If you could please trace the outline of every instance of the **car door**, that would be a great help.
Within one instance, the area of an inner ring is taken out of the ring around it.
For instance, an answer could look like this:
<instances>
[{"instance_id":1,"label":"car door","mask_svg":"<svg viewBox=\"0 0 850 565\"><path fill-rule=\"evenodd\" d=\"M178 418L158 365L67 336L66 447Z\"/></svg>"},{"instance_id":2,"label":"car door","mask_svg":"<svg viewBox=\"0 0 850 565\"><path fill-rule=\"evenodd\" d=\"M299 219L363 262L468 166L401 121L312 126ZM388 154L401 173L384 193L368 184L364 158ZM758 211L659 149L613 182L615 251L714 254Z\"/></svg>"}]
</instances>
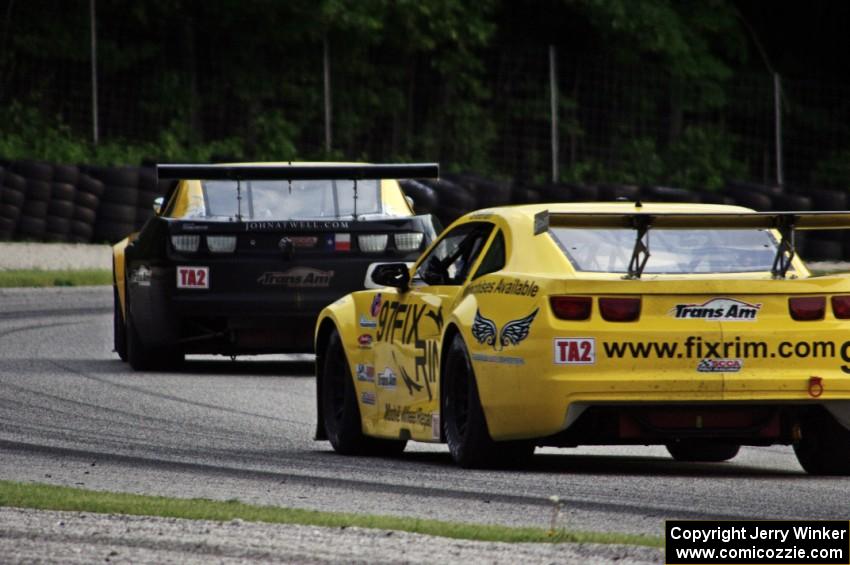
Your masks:
<instances>
[{"instance_id":1,"label":"car door","mask_svg":"<svg viewBox=\"0 0 850 565\"><path fill-rule=\"evenodd\" d=\"M408 291L396 294L382 303L377 322L375 353L376 388L378 407L378 426L387 436L408 433L410 438L426 441L439 439L439 395L438 386L440 338L449 313L460 298L462 286L492 233L493 225L487 222L467 222L448 231L418 264Z\"/></svg>"}]
</instances>

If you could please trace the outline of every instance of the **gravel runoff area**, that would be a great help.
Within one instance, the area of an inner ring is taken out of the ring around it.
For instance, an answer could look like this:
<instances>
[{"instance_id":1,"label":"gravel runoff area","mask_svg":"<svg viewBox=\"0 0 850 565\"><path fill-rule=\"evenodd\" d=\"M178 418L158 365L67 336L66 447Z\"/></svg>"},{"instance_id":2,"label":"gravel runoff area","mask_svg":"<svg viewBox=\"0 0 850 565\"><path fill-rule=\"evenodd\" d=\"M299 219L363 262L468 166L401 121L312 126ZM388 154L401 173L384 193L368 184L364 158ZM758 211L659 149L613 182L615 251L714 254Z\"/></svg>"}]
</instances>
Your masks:
<instances>
[{"instance_id":1,"label":"gravel runoff area","mask_svg":"<svg viewBox=\"0 0 850 565\"><path fill-rule=\"evenodd\" d=\"M4 563L60 562L67 563L182 563L191 564L260 562L335 563L474 563L655 564L661 562L662 550L644 547L591 544L514 544L459 540L395 531L359 528L338 528L246 522L239 520L220 522L151 517L0 508L0 554Z\"/></svg>"},{"instance_id":2,"label":"gravel runoff area","mask_svg":"<svg viewBox=\"0 0 850 565\"><path fill-rule=\"evenodd\" d=\"M104 244L39 243L23 242L2 242L0 246L0 270L38 269L45 270L111 269L111 246Z\"/></svg>"}]
</instances>

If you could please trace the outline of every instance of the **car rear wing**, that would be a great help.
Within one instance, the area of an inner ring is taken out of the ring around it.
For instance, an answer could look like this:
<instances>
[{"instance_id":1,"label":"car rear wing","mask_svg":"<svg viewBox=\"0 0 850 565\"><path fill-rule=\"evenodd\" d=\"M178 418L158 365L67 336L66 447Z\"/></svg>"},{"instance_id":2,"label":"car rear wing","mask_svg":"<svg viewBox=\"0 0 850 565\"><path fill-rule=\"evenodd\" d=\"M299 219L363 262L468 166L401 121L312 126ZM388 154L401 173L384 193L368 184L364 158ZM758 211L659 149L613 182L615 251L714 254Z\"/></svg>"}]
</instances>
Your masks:
<instances>
[{"instance_id":1,"label":"car rear wing","mask_svg":"<svg viewBox=\"0 0 850 565\"><path fill-rule=\"evenodd\" d=\"M817 211L813 212L720 212L698 213L613 213L601 212L551 213L547 209L534 216L534 234L538 235L547 231L551 227L632 229L636 230L636 239L626 278L640 278L650 254L648 234L651 228L676 229L775 229L780 233L780 240L771 270L773 278L784 278L796 253L794 232L801 230L850 229L850 212Z\"/></svg>"},{"instance_id":2,"label":"car rear wing","mask_svg":"<svg viewBox=\"0 0 850 565\"><path fill-rule=\"evenodd\" d=\"M350 164L306 165L247 165L183 164L157 164L156 169L159 179L184 180L357 180L429 178L439 178L439 165L435 163L412 163L410 164Z\"/></svg>"}]
</instances>

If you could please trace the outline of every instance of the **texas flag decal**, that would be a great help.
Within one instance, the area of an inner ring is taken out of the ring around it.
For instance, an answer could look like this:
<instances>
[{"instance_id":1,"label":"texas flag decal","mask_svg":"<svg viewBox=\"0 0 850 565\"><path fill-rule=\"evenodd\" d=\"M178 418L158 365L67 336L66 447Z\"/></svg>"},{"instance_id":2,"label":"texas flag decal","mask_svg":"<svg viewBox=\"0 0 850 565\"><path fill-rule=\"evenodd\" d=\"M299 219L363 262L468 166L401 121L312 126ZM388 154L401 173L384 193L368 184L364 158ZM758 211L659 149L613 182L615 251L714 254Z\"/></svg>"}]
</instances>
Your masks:
<instances>
[{"instance_id":1,"label":"texas flag decal","mask_svg":"<svg viewBox=\"0 0 850 565\"><path fill-rule=\"evenodd\" d=\"M350 234L346 233L336 233L334 240L334 251L351 251L351 238Z\"/></svg>"}]
</instances>

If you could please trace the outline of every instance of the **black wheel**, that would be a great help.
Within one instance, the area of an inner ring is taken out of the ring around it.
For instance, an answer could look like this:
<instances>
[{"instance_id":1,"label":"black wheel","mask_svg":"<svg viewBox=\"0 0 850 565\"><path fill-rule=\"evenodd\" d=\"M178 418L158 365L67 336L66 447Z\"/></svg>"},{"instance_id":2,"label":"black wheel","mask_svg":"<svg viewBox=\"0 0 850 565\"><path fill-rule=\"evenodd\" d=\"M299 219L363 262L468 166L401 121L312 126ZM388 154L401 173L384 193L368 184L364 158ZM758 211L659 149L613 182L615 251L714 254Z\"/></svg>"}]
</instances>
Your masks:
<instances>
[{"instance_id":1,"label":"black wheel","mask_svg":"<svg viewBox=\"0 0 850 565\"><path fill-rule=\"evenodd\" d=\"M406 440L387 440L368 437L363 434L359 406L349 367L339 333L334 329L329 338L319 376L322 384L321 400L323 421L328 439L336 452L348 455L393 455L401 453L406 445Z\"/></svg>"},{"instance_id":2,"label":"black wheel","mask_svg":"<svg viewBox=\"0 0 850 565\"><path fill-rule=\"evenodd\" d=\"M127 362L127 351L126 327L117 289L117 287L113 286L114 302L113 330L114 334L114 350L119 356L121 360Z\"/></svg>"},{"instance_id":3,"label":"black wheel","mask_svg":"<svg viewBox=\"0 0 850 565\"><path fill-rule=\"evenodd\" d=\"M678 461L689 462L722 462L734 458L738 453L741 446L737 444L711 440L691 439L684 439L673 443L667 444L667 449L671 456Z\"/></svg>"},{"instance_id":4,"label":"black wheel","mask_svg":"<svg viewBox=\"0 0 850 565\"><path fill-rule=\"evenodd\" d=\"M800 464L807 473L815 475L850 475L850 431L837 422L834 417L823 408L808 414L801 418L799 438L794 442L794 450Z\"/></svg>"},{"instance_id":5,"label":"black wheel","mask_svg":"<svg viewBox=\"0 0 850 565\"><path fill-rule=\"evenodd\" d=\"M126 360L135 371L162 370L178 370L185 359L184 353L175 347L149 347L142 340L135 325L129 302L129 293L124 297L127 304L125 326Z\"/></svg>"},{"instance_id":6,"label":"black wheel","mask_svg":"<svg viewBox=\"0 0 850 565\"><path fill-rule=\"evenodd\" d=\"M455 463L465 468L483 468L513 466L521 466L527 462L535 450L533 442L521 441L496 442L492 440L488 430L478 391L475 377L464 342L459 334L454 336L447 353L442 398L442 411L444 431L450 452Z\"/></svg>"}]
</instances>

